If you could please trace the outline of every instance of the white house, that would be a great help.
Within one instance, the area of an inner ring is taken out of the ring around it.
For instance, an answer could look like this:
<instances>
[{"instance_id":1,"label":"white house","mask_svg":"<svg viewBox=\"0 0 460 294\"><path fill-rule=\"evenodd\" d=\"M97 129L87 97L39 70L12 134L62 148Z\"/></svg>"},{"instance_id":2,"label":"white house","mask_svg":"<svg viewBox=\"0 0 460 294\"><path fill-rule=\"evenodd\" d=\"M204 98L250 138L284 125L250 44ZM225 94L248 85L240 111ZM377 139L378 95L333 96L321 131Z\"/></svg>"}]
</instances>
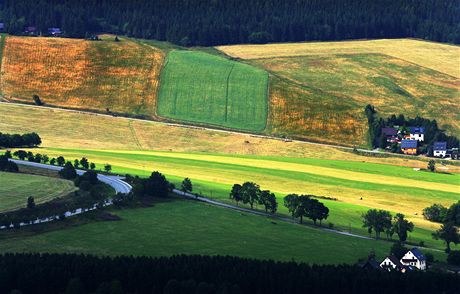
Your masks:
<instances>
[{"instance_id":1,"label":"white house","mask_svg":"<svg viewBox=\"0 0 460 294\"><path fill-rule=\"evenodd\" d=\"M420 142L424 141L424 134L425 130L424 127L410 127L410 139L412 140L416 140Z\"/></svg>"},{"instance_id":2,"label":"white house","mask_svg":"<svg viewBox=\"0 0 460 294\"><path fill-rule=\"evenodd\" d=\"M391 256L387 256L380 264L380 267L388 271L398 271L405 272L406 268L394 255L389 255Z\"/></svg>"},{"instance_id":3,"label":"white house","mask_svg":"<svg viewBox=\"0 0 460 294\"><path fill-rule=\"evenodd\" d=\"M407 266L414 267L420 270L426 270L426 257L421 253L419 249L415 248L414 248L409 251L402 257L400 261L403 265Z\"/></svg>"},{"instance_id":4,"label":"white house","mask_svg":"<svg viewBox=\"0 0 460 294\"><path fill-rule=\"evenodd\" d=\"M439 157L443 158L446 157L447 151L447 142L435 142L433 146L433 156L435 157Z\"/></svg>"}]
</instances>

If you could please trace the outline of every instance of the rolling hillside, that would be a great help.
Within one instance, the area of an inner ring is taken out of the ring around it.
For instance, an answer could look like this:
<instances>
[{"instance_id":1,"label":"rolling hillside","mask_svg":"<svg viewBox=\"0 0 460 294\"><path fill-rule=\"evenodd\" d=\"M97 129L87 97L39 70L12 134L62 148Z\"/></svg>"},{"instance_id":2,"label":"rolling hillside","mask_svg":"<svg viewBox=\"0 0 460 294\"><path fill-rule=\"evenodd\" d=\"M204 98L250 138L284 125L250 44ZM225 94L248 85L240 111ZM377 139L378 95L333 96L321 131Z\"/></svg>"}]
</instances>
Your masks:
<instances>
[{"instance_id":1,"label":"rolling hillside","mask_svg":"<svg viewBox=\"0 0 460 294\"><path fill-rule=\"evenodd\" d=\"M175 50L169 53L162 74L158 105L158 115L183 121L203 123L218 126L254 131L261 131L265 128L267 115L267 90L268 76L266 72L241 63L234 62L220 57L200 52Z\"/></svg>"},{"instance_id":2,"label":"rolling hillside","mask_svg":"<svg viewBox=\"0 0 460 294\"><path fill-rule=\"evenodd\" d=\"M338 198L338 201L323 200L331 211L329 221L337 228L362 234L367 234L361 225L361 214L370 208L388 209L394 213L402 212L415 223L417 229L409 239L414 242L424 241L426 245L442 249L442 242L432 240L431 233L438 225L424 220L420 212L423 208L436 202L449 205L458 200L459 167L450 165L446 166L438 165L438 170L450 172L443 174L414 171L412 167L426 167L426 162L404 158L381 158L360 156L344 150L312 144L257 138L245 135L170 126L156 122L135 121L127 119L76 113L59 110L9 105L0 105L0 115L7 119L0 122L0 131L11 132L26 132L34 129L43 136L44 145L40 152L53 156L63 155L67 159L86 157L101 167L106 163L111 163L115 172L145 176L155 169L167 175L169 179L178 184L186 177L191 177L196 192L228 202L228 194L232 184L247 181L255 181L264 188L276 192L279 198L290 192L317 194ZM286 209L280 205L280 212L287 214Z\"/></svg>"},{"instance_id":3,"label":"rolling hillside","mask_svg":"<svg viewBox=\"0 0 460 294\"><path fill-rule=\"evenodd\" d=\"M115 112L120 112L151 117L154 113L160 69L162 65L164 54L158 49L123 38L119 42L115 42L113 36L102 36L103 41L90 41L74 39L50 38L32 38L7 36L3 55L3 60L1 82L2 92L9 100L29 103L33 102L32 95L38 95L45 104L71 108L86 109L105 112L107 108Z\"/></svg>"},{"instance_id":4,"label":"rolling hillside","mask_svg":"<svg viewBox=\"0 0 460 294\"><path fill-rule=\"evenodd\" d=\"M402 113L407 117L414 117L418 115L438 121L439 125L452 134L460 135L460 106L456 102L460 97L460 71L458 67L460 60L460 47L413 40L376 40L365 41L283 44L222 46L217 48L235 58L242 58L251 64L264 68L273 76L271 84L271 105L268 131L274 134L286 134L301 138L351 145L365 144L367 123L362 110L366 104L373 104L383 116Z\"/></svg>"}]
</instances>

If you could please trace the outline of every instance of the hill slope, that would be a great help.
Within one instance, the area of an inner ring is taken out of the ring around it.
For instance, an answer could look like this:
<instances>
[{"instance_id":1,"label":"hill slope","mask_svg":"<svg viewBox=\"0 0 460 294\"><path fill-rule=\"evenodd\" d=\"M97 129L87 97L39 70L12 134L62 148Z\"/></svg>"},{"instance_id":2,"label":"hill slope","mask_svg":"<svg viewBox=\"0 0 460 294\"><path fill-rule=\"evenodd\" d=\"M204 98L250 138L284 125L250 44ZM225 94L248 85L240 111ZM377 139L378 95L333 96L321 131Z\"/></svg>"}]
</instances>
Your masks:
<instances>
[{"instance_id":1,"label":"hill slope","mask_svg":"<svg viewBox=\"0 0 460 294\"><path fill-rule=\"evenodd\" d=\"M252 64L268 70L273 77L271 84L271 101L269 131L274 134L286 134L301 138L351 145L365 144L367 124L363 111L365 105L372 104L376 106L380 114L384 116L401 113L408 117L420 116L438 121L439 125L452 134L460 135L460 107L458 103L460 84L459 76L460 47L412 40L375 40L369 41L252 45L223 46L217 48L230 56L245 59Z\"/></svg>"},{"instance_id":2,"label":"hill slope","mask_svg":"<svg viewBox=\"0 0 460 294\"><path fill-rule=\"evenodd\" d=\"M42 101L47 104L56 106L104 111L108 108L112 111L141 115L151 116L154 112L160 69L162 65L164 55L160 50L126 39L122 38L120 42L115 42L112 36L103 36L103 41L89 41L73 39L10 37L6 38L6 44L3 54L2 79L2 93L12 101L32 102L32 95L39 95Z\"/></svg>"}]
</instances>

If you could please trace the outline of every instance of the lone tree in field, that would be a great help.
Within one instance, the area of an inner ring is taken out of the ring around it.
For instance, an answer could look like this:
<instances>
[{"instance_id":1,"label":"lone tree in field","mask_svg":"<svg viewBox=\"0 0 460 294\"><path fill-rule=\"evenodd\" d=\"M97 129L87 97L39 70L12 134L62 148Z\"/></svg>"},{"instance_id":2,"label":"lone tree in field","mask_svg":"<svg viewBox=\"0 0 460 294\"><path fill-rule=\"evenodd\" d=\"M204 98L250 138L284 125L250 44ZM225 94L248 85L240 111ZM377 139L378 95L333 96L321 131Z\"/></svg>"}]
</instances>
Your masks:
<instances>
[{"instance_id":1,"label":"lone tree in field","mask_svg":"<svg viewBox=\"0 0 460 294\"><path fill-rule=\"evenodd\" d=\"M446 244L446 250L445 250L448 254L451 250L450 245L451 243L458 244L460 243L460 235L457 228L455 227L453 222L449 222L444 224L442 224L440 229L433 233L433 238L437 240L439 239L443 240Z\"/></svg>"},{"instance_id":2,"label":"lone tree in field","mask_svg":"<svg viewBox=\"0 0 460 294\"><path fill-rule=\"evenodd\" d=\"M362 215L363 221L363 227L368 229L368 233L372 235L372 231L375 231L376 239L380 239L380 234L391 228L392 225L391 220L392 218L390 212L383 210L371 209Z\"/></svg>"},{"instance_id":3,"label":"lone tree in field","mask_svg":"<svg viewBox=\"0 0 460 294\"><path fill-rule=\"evenodd\" d=\"M266 212L275 213L277 210L277 206L278 206L275 194L270 192L269 190L263 190L265 191L261 191L260 194L259 203L263 205L265 209Z\"/></svg>"},{"instance_id":4,"label":"lone tree in field","mask_svg":"<svg viewBox=\"0 0 460 294\"><path fill-rule=\"evenodd\" d=\"M32 97L34 101L35 104L39 106L43 105L43 103L38 95L33 95L33 97Z\"/></svg>"},{"instance_id":5,"label":"lone tree in field","mask_svg":"<svg viewBox=\"0 0 460 294\"><path fill-rule=\"evenodd\" d=\"M27 203L27 208L30 209L34 209L36 205L35 204L34 197L30 196L29 198L28 196Z\"/></svg>"},{"instance_id":6,"label":"lone tree in field","mask_svg":"<svg viewBox=\"0 0 460 294\"><path fill-rule=\"evenodd\" d=\"M428 163L427 167L429 171L430 170L432 172L434 172L436 168L436 162L434 160L430 160Z\"/></svg>"},{"instance_id":7,"label":"lone tree in field","mask_svg":"<svg viewBox=\"0 0 460 294\"><path fill-rule=\"evenodd\" d=\"M404 215L400 213L398 213L394 218L393 228L394 232L398 235L399 239L400 242L404 242L407 240L408 232L412 232L414 228L414 224L406 219Z\"/></svg>"},{"instance_id":8,"label":"lone tree in field","mask_svg":"<svg viewBox=\"0 0 460 294\"><path fill-rule=\"evenodd\" d=\"M112 166L110 164L106 164L104 167L104 170L108 173L110 173L112 169Z\"/></svg>"},{"instance_id":9,"label":"lone tree in field","mask_svg":"<svg viewBox=\"0 0 460 294\"><path fill-rule=\"evenodd\" d=\"M238 204L241 200L242 202L242 194L241 196L242 190L242 186L239 184L234 184L231 191L229 196L230 198L231 199L235 201L238 206Z\"/></svg>"},{"instance_id":10,"label":"lone tree in field","mask_svg":"<svg viewBox=\"0 0 460 294\"><path fill-rule=\"evenodd\" d=\"M185 178L182 182L181 186L181 190L184 194L192 192L193 188L193 186L191 180L189 178Z\"/></svg>"}]
</instances>

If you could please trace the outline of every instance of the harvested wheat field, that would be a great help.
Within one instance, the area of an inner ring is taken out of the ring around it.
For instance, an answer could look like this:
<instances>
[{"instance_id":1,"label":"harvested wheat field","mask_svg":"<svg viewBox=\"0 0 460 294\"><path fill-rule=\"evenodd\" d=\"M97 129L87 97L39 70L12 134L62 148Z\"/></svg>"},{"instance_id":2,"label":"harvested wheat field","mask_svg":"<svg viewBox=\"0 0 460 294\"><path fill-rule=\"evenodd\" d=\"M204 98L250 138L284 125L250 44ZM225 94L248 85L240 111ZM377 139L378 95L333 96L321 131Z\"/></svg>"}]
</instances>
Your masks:
<instances>
[{"instance_id":1,"label":"harvested wheat field","mask_svg":"<svg viewBox=\"0 0 460 294\"><path fill-rule=\"evenodd\" d=\"M339 42L319 42L297 43L285 43L261 45L244 45L222 46L216 48L231 56L246 59L270 58L275 57L287 57L313 55L334 54L380 53L399 58L455 77L460 78L460 47L453 45L409 39L384 39L380 40L347 41Z\"/></svg>"},{"instance_id":2,"label":"harvested wheat field","mask_svg":"<svg viewBox=\"0 0 460 294\"><path fill-rule=\"evenodd\" d=\"M91 41L74 39L52 38L7 37L3 54L2 81L3 94L10 100L24 102L32 102L32 95L38 95L45 104L65 107L103 111L108 108L112 111L138 115L151 116L155 111L156 92L159 82L159 74L164 55L160 50L153 47L141 44L130 39L122 38L116 43L113 36L104 35L101 41Z\"/></svg>"}]
</instances>

